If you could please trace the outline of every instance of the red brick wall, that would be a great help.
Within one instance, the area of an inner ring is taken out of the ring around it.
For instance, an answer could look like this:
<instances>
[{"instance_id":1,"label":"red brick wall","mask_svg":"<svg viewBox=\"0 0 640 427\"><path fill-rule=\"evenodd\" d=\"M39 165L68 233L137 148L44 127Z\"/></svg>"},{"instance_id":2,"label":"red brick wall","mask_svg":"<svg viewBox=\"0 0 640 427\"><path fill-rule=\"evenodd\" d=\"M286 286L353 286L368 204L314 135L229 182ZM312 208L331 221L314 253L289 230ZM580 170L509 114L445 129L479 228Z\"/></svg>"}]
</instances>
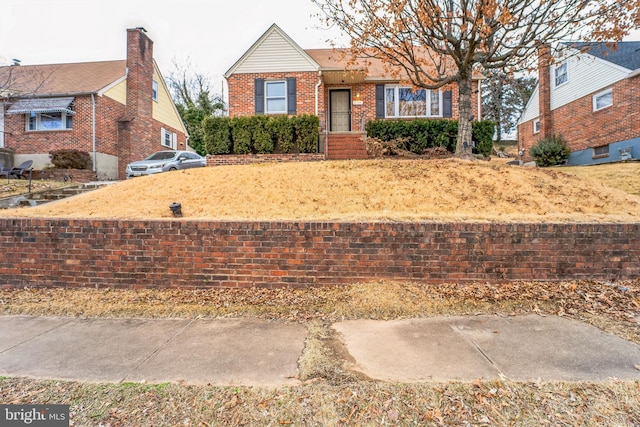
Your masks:
<instances>
[{"instance_id":1,"label":"red brick wall","mask_svg":"<svg viewBox=\"0 0 640 427\"><path fill-rule=\"evenodd\" d=\"M315 87L318 82L318 74L315 72L294 72L292 73L286 73L234 74L228 78L229 102L228 111L230 117L245 116L251 116L255 115L255 109L254 82L256 78L271 79L275 79L296 78L296 114L316 114L315 107ZM319 96L319 107L323 106L323 99Z\"/></svg>"},{"instance_id":2,"label":"red brick wall","mask_svg":"<svg viewBox=\"0 0 640 427\"><path fill-rule=\"evenodd\" d=\"M0 248L2 253L12 255L0 257L0 274L2 286L215 287L297 287L340 284L387 279L435 283L481 281L498 282L528 280L540 281L563 280L624 280L640 278L640 224L502 224L472 223L256 222L72 220L56 219L18 219L2 218L0 222Z\"/></svg>"},{"instance_id":3,"label":"red brick wall","mask_svg":"<svg viewBox=\"0 0 640 427\"><path fill-rule=\"evenodd\" d=\"M578 99L566 105L551 111L551 120L553 124L552 134L561 135L566 140L571 151L576 151L640 137L640 110L637 105L640 98L640 77L622 80L613 85L613 106L593 112L592 96L601 90ZM520 146L524 148L528 157L528 149L544 137L542 132L533 135L533 121L528 121L518 126L518 137Z\"/></svg>"},{"instance_id":4,"label":"red brick wall","mask_svg":"<svg viewBox=\"0 0 640 427\"><path fill-rule=\"evenodd\" d=\"M294 153L296 154L258 154L236 155L207 155L207 166L238 165L270 163L298 162L319 161L324 160L324 154Z\"/></svg>"}]
</instances>

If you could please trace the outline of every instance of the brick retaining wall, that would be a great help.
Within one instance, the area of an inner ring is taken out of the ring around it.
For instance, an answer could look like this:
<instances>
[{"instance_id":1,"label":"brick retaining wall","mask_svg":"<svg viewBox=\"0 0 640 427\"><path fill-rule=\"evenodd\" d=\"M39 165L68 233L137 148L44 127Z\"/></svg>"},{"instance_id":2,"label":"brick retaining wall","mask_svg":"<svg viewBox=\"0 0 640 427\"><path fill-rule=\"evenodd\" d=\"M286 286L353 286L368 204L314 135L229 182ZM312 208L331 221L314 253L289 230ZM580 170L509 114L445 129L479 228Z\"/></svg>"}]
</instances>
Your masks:
<instances>
[{"instance_id":1,"label":"brick retaining wall","mask_svg":"<svg viewBox=\"0 0 640 427\"><path fill-rule=\"evenodd\" d=\"M42 286L186 287L287 286L299 287L389 279L417 281L427 283L478 281L498 282L526 280L544 281L573 279L622 280L640 278L640 224L519 224L449 223L243 222L76 220L45 219L0 219L0 284L5 287Z\"/></svg>"},{"instance_id":2,"label":"brick retaining wall","mask_svg":"<svg viewBox=\"0 0 640 427\"><path fill-rule=\"evenodd\" d=\"M207 155L207 166L236 165L263 163L294 162L298 162L319 161L324 160L324 154L320 153L290 153L288 154L258 154L236 155Z\"/></svg>"}]
</instances>

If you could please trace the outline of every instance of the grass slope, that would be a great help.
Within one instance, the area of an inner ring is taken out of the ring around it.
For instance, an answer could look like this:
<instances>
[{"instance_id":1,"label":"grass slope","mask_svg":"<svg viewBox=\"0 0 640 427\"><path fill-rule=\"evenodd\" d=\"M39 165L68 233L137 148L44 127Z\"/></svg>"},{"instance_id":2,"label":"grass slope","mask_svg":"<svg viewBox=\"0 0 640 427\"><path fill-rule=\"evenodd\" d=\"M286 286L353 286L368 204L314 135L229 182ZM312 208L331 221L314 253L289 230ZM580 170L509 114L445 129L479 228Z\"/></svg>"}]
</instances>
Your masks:
<instances>
[{"instance_id":1,"label":"grass slope","mask_svg":"<svg viewBox=\"0 0 640 427\"><path fill-rule=\"evenodd\" d=\"M80 196L34 208L2 211L1 216L133 219L168 219L172 216L168 206L175 201L182 203L184 217L188 219L265 220L463 221L538 222L635 222L640 220L640 196L607 186L600 181L563 172L559 169L539 169L508 166L497 162L471 162L448 159L444 160L387 160L343 161L215 167L161 174L129 180Z\"/></svg>"}]
</instances>

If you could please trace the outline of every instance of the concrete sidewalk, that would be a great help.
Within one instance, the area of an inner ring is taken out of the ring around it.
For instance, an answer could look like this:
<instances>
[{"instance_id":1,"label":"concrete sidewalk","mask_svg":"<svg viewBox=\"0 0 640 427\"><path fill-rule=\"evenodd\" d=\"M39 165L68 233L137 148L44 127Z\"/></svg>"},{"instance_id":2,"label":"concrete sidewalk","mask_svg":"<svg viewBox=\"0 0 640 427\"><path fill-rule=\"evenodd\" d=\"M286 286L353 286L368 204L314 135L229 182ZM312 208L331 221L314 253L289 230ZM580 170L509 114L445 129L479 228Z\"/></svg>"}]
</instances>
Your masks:
<instances>
[{"instance_id":1,"label":"concrete sidewalk","mask_svg":"<svg viewBox=\"0 0 640 427\"><path fill-rule=\"evenodd\" d=\"M297 363L302 353L307 333L305 325L250 319L90 319L22 316L0 316L0 375L99 382L143 381L150 382L181 382L192 384L272 386L297 384ZM333 325L351 356L348 366L374 379L402 382L417 382L506 378L513 380L605 381L611 379L640 380L640 346L585 324L565 318L529 315L516 317L478 316L379 321L361 320L340 322Z\"/></svg>"}]
</instances>

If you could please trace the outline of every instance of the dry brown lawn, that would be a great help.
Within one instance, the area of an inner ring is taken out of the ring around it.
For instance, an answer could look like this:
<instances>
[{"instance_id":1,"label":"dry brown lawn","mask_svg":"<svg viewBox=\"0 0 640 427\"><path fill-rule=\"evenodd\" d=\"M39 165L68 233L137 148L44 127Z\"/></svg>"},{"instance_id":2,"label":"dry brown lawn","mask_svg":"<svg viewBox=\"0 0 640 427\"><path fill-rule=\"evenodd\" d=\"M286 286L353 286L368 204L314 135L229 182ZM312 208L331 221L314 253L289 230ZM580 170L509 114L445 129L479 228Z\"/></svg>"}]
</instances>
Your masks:
<instances>
[{"instance_id":1,"label":"dry brown lawn","mask_svg":"<svg viewBox=\"0 0 640 427\"><path fill-rule=\"evenodd\" d=\"M342 161L213 167L168 173L128 180L84 195L34 208L24 208L2 211L1 216L133 219L168 219L172 216L168 206L173 202L181 202L185 219L260 220L469 221L598 222L637 222L640 218L640 181L637 163L577 168L529 168L509 166L501 162L471 162L452 159L438 160L387 160ZM614 188L619 177L625 188Z\"/></svg>"}]
</instances>

